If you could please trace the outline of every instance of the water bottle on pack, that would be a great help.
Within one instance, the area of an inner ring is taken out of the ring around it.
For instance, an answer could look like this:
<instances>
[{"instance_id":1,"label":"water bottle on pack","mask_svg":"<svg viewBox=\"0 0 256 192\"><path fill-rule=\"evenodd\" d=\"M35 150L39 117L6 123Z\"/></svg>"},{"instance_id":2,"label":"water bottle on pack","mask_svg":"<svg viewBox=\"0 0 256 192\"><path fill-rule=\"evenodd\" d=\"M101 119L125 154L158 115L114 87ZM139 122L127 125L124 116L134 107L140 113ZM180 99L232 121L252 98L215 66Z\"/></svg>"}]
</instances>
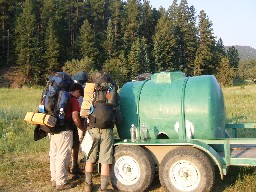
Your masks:
<instances>
[{"instance_id":1,"label":"water bottle on pack","mask_svg":"<svg viewBox=\"0 0 256 192\"><path fill-rule=\"evenodd\" d=\"M64 120L65 116L64 109L62 108L60 108L59 115L59 123L62 127L64 124Z\"/></svg>"},{"instance_id":2,"label":"water bottle on pack","mask_svg":"<svg viewBox=\"0 0 256 192\"><path fill-rule=\"evenodd\" d=\"M46 95L45 94L42 98L42 100L38 108L38 112L45 113L44 107L44 103Z\"/></svg>"},{"instance_id":3,"label":"water bottle on pack","mask_svg":"<svg viewBox=\"0 0 256 192\"><path fill-rule=\"evenodd\" d=\"M134 142L136 141L136 136L137 130L134 124L132 124L130 130L131 137L131 141Z\"/></svg>"}]
</instances>

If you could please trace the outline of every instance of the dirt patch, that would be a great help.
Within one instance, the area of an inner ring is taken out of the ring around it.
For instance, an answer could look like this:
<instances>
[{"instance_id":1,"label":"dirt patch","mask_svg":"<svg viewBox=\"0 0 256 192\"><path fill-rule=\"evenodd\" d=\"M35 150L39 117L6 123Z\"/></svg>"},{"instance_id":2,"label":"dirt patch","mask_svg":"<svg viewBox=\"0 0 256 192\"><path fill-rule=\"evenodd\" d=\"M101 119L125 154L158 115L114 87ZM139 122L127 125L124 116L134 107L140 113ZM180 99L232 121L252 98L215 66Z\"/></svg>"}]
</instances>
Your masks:
<instances>
[{"instance_id":1,"label":"dirt patch","mask_svg":"<svg viewBox=\"0 0 256 192\"><path fill-rule=\"evenodd\" d=\"M19 67L3 67L1 68L0 69L0 88L21 88L23 85L23 76L21 72L18 68Z\"/></svg>"}]
</instances>

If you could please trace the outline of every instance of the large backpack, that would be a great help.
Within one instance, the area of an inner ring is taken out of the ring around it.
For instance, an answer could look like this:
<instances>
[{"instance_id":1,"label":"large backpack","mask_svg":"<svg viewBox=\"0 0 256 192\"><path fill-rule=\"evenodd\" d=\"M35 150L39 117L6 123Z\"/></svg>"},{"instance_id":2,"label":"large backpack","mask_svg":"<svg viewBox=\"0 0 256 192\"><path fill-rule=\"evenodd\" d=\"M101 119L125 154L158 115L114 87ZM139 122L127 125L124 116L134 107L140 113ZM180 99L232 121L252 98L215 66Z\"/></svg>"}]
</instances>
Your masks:
<instances>
[{"instance_id":1,"label":"large backpack","mask_svg":"<svg viewBox=\"0 0 256 192\"><path fill-rule=\"evenodd\" d=\"M98 72L93 79L93 80L95 84L95 89L94 98L92 102L94 108L92 113L89 116L90 123L90 127L103 128L101 129L108 128L113 128L116 121L116 117L119 107L119 97L117 92L118 88L116 84L108 73L100 73Z\"/></svg>"},{"instance_id":2,"label":"large backpack","mask_svg":"<svg viewBox=\"0 0 256 192\"><path fill-rule=\"evenodd\" d=\"M74 82L71 77L67 74L63 72L56 72L54 75L50 76L46 87L42 94L41 105L45 107L39 111L47 114L52 115L57 119L56 127L58 127L62 124L62 123L59 118L60 111L61 107L65 112L66 107L67 108L70 96L69 91L70 86L74 83ZM46 132L53 132L58 128L54 129L54 128L48 130L45 126L44 128Z\"/></svg>"}]
</instances>

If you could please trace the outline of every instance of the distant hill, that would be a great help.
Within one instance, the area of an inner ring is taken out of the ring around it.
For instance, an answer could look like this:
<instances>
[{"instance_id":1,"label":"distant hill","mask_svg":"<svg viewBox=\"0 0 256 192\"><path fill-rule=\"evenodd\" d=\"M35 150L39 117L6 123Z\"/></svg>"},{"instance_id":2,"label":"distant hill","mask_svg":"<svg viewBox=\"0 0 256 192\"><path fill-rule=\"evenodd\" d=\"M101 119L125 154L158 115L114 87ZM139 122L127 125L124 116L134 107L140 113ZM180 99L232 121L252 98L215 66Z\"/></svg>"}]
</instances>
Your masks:
<instances>
[{"instance_id":1,"label":"distant hill","mask_svg":"<svg viewBox=\"0 0 256 192\"><path fill-rule=\"evenodd\" d=\"M256 60L256 49L253 48L249 46L241 46L235 45L237 46L234 46L238 51L240 57L240 61L249 60ZM225 46L226 50L227 49L231 46Z\"/></svg>"}]
</instances>

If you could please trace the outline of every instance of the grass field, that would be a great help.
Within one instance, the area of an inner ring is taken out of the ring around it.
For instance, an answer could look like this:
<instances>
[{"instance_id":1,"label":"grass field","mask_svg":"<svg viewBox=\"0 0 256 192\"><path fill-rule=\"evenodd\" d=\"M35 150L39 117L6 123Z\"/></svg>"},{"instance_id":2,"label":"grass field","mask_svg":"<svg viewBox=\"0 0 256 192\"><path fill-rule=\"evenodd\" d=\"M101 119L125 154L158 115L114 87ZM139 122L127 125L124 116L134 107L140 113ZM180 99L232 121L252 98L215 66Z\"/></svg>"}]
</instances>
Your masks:
<instances>
[{"instance_id":1,"label":"grass field","mask_svg":"<svg viewBox=\"0 0 256 192\"><path fill-rule=\"evenodd\" d=\"M0 191L5 191L9 192L16 191L51 191L50 180L48 153L49 147L48 137L36 142L33 139L33 134L34 126L26 123L23 119L27 111L36 111L41 95L41 90L35 88L13 89L6 89L2 88L0 91ZM256 122L256 85L248 85L246 86L226 88L223 89L226 106L227 117L226 115L227 122ZM256 191L256 174L254 168L236 167L231 167L227 176L225 176L223 182L217 174L215 185L213 191L224 191L228 192L235 191ZM80 177L73 181L77 186L69 191L83 191L83 186L84 178ZM156 177L149 191L160 192L164 191ZM241 130L238 137L256 137L255 130ZM96 178L93 182L97 184L95 190L99 185L98 176L95 172Z\"/></svg>"}]
</instances>

